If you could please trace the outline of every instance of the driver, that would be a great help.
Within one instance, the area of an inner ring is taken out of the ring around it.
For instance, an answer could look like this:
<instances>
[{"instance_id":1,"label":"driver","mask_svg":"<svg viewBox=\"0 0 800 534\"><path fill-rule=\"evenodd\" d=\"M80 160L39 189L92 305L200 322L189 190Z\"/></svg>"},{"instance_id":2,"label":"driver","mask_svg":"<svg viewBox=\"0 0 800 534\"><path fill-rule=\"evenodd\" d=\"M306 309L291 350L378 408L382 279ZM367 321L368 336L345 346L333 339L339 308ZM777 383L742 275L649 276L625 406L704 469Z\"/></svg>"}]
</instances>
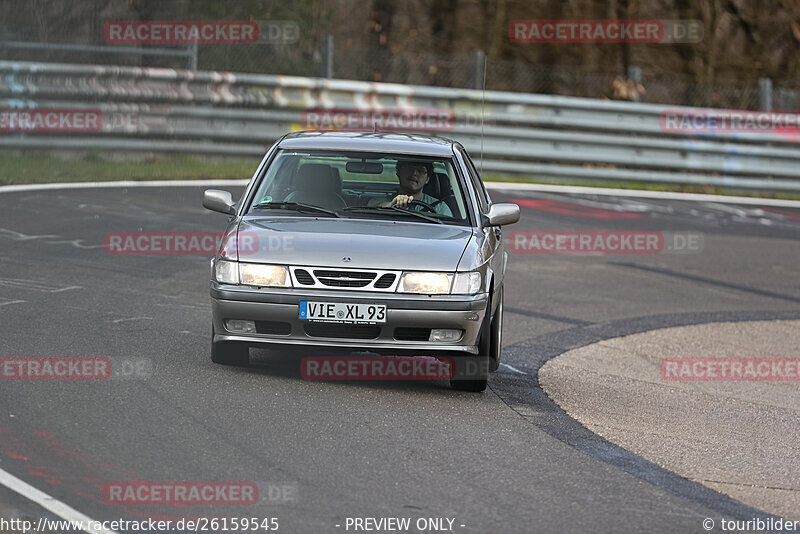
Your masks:
<instances>
[{"instance_id":1,"label":"driver","mask_svg":"<svg viewBox=\"0 0 800 534\"><path fill-rule=\"evenodd\" d=\"M423 212L430 211L418 204L413 204L409 207L410 203L414 200L420 201L431 206L437 214L452 218L452 213L447 204L423 192L424 187L433 175L433 167L431 163L422 161L400 160L395 167L399 181L399 188L391 199L377 204L381 206L395 206Z\"/></svg>"}]
</instances>

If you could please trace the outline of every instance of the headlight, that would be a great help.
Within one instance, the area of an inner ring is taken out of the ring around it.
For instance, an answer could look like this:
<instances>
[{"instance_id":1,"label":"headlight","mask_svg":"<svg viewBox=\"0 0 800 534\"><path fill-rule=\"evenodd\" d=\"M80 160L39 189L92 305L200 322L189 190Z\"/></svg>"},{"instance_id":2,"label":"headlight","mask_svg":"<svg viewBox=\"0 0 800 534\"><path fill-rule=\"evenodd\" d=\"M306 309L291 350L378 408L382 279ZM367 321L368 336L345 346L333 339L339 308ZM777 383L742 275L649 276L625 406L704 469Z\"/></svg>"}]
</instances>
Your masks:
<instances>
[{"instance_id":1,"label":"headlight","mask_svg":"<svg viewBox=\"0 0 800 534\"><path fill-rule=\"evenodd\" d=\"M453 275L445 273L413 272L411 273L404 273L402 277L397 291L405 293L444 294L449 293Z\"/></svg>"},{"instance_id":2,"label":"headlight","mask_svg":"<svg viewBox=\"0 0 800 534\"><path fill-rule=\"evenodd\" d=\"M292 287L289 275L288 268L281 266L246 263L239 263L239 276L241 284L257 286L286 287Z\"/></svg>"},{"instance_id":3,"label":"headlight","mask_svg":"<svg viewBox=\"0 0 800 534\"><path fill-rule=\"evenodd\" d=\"M469 272L456 273L451 294L462 294L473 295L479 293L482 287L482 276L480 272L475 271Z\"/></svg>"},{"instance_id":4,"label":"headlight","mask_svg":"<svg viewBox=\"0 0 800 534\"><path fill-rule=\"evenodd\" d=\"M219 259L214 263L215 279L217 282L229 284L239 284L239 276L238 263L236 262Z\"/></svg>"}]
</instances>

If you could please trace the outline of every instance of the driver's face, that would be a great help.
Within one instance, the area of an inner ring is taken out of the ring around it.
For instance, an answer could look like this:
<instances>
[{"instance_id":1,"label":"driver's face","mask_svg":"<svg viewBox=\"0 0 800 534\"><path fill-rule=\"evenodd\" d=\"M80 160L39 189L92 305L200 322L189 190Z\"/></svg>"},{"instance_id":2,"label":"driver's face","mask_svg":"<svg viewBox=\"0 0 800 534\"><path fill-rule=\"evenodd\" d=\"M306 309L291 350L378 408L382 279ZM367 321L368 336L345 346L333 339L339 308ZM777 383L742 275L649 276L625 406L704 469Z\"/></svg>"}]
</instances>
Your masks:
<instances>
[{"instance_id":1,"label":"driver's face","mask_svg":"<svg viewBox=\"0 0 800 534\"><path fill-rule=\"evenodd\" d=\"M402 164L398 167L397 172L401 188L408 193L413 195L421 191L427 183L429 179L427 168L425 165L407 164Z\"/></svg>"}]
</instances>

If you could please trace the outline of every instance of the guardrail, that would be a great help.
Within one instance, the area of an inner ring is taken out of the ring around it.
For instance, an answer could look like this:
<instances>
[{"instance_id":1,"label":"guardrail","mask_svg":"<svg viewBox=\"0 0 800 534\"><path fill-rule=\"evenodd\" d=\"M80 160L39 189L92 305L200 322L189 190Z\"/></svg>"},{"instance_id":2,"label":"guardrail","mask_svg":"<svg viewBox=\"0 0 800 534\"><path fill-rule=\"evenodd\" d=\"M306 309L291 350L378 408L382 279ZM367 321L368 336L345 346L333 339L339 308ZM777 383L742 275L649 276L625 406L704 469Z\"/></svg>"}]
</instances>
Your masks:
<instances>
[{"instance_id":1,"label":"guardrail","mask_svg":"<svg viewBox=\"0 0 800 534\"><path fill-rule=\"evenodd\" d=\"M0 109L95 109L102 114L102 125L94 132L22 132L0 131L0 148L84 151L191 153L224 156L260 157L266 146L288 131L301 129L302 111L312 108L409 109L450 109L455 115L453 130L441 133L462 142L475 157L484 149L484 172L593 180L624 180L712 185L769 190L799 191L800 147L797 136L774 131L744 132L719 131L704 135L664 131L661 115L666 111L696 112L690 108L534 94L485 92L470 90L281 76L123 67L92 66L0 61ZM482 128L479 120L483 109L485 122Z\"/></svg>"}]
</instances>

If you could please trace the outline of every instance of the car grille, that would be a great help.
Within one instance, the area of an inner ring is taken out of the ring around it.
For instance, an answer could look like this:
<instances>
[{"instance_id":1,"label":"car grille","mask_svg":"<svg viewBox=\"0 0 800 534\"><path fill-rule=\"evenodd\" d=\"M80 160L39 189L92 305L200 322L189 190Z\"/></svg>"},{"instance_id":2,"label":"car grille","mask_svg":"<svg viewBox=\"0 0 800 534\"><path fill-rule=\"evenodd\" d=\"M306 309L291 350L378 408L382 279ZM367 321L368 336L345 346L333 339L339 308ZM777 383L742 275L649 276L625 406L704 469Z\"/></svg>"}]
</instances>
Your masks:
<instances>
[{"instance_id":1,"label":"car grille","mask_svg":"<svg viewBox=\"0 0 800 534\"><path fill-rule=\"evenodd\" d=\"M391 287L393 283L396 278L396 275L392 273L388 273L383 275L375 282L374 287L378 289L385 289Z\"/></svg>"},{"instance_id":2,"label":"car grille","mask_svg":"<svg viewBox=\"0 0 800 534\"><path fill-rule=\"evenodd\" d=\"M319 270L314 270L314 274L319 282L330 287L344 287L349 288L360 287L364 287L368 285L375 279L376 272L347 271Z\"/></svg>"},{"instance_id":3,"label":"car grille","mask_svg":"<svg viewBox=\"0 0 800 534\"><path fill-rule=\"evenodd\" d=\"M308 323L304 325L305 332L308 336L315 337L337 338L360 339L376 339L380 334L381 329L379 326L363 325L330 324L322 323Z\"/></svg>"},{"instance_id":4,"label":"car grille","mask_svg":"<svg viewBox=\"0 0 800 534\"><path fill-rule=\"evenodd\" d=\"M298 269L295 271L295 275L298 282L303 285L314 285L315 283L313 277L309 273L309 272L303 269Z\"/></svg>"},{"instance_id":5,"label":"car grille","mask_svg":"<svg viewBox=\"0 0 800 534\"><path fill-rule=\"evenodd\" d=\"M353 269L319 268L313 268L294 266L290 266L290 272L294 283L296 287L338 290L354 290L369 291L392 292L396 289L400 275L399 271Z\"/></svg>"}]
</instances>

